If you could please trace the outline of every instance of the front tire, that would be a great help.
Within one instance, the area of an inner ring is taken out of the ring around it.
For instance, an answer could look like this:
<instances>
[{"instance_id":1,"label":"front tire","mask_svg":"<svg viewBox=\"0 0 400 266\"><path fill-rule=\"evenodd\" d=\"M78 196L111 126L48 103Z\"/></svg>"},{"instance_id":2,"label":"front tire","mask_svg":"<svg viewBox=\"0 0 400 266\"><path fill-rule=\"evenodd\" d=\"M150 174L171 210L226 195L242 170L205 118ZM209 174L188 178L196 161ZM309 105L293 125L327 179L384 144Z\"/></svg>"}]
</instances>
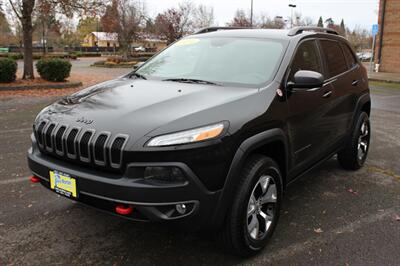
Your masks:
<instances>
[{"instance_id":1,"label":"front tire","mask_svg":"<svg viewBox=\"0 0 400 266\"><path fill-rule=\"evenodd\" d=\"M277 223L281 206L282 194L282 180L279 168L276 162L270 158L259 155L251 157L247 162L241 172L240 181L236 189L236 193L234 197L232 207L226 218L226 221L222 233L222 238L227 249L231 252L238 255L246 257L255 254L264 248L271 237Z\"/></svg>"},{"instance_id":2,"label":"front tire","mask_svg":"<svg viewBox=\"0 0 400 266\"><path fill-rule=\"evenodd\" d=\"M349 170L357 170L361 168L364 164L366 160L368 154L370 141L370 137L371 131L369 118L368 113L362 112L359 116L355 127L353 131L349 141L346 146L342 151L338 153L338 160L340 164L344 169Z\"/></svg>"}]
</instances>

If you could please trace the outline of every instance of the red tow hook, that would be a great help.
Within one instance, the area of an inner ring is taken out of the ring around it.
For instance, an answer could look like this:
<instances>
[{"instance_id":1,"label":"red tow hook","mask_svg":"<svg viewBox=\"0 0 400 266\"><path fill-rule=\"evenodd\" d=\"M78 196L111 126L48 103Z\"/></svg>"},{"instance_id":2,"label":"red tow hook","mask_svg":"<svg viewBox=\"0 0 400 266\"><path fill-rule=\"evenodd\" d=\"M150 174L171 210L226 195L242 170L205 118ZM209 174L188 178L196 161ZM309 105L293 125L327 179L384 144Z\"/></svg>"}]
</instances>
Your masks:
<instances>
[{"instance_id":1,"label":"red tow hook","mask_svg":"<svg viewBox=\"0 0 400 266\"><path fill-rule=\"evenodd\" d=\"M121 215L130 215L133 211L133 206L131 205L117 205L115 209L116 213L120 214Z\"/></svg>"},{"instance_id":2,"label":"red tow hook","mask_svg":"<svg viewBox=\"0 0 400 266\"><path fill-rule=\"evenodd\" d=\"M40 178L39 178L35 176L31 176L30 179L31 182L34 183L39 183L40 182Z\"/></svg>"}]
</instances>

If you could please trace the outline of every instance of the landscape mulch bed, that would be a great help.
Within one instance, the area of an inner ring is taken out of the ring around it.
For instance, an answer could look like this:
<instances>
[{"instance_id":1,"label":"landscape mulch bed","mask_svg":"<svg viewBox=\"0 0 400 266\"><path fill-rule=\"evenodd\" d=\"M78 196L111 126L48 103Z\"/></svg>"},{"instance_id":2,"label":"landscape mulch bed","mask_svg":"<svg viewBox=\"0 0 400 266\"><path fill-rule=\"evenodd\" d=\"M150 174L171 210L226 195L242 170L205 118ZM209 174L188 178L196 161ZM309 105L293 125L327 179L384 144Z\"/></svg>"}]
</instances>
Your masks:
<instances>
[{"instance_id":1,"label":"landscape mulch bed","mask_svg":"<svg viewBox=\"0 0 400 266\"><path fill-rule=\"evenodd\" d=\"M82 82L73 81L59 82L49 82L39 78L32 80L23 80L19 79L12 83L0 83L0 98L7 98L17 96L54 96L67 95L79 90L83 88Z\"/></svg>"},{"instance_id":2,"label":"landscape mulch bed","mask_svg":"<svg viewBox=\"0 0 400 266\"><path fill-rule=\"evenodd\" d=\"M76 81L54 82L52 82L46 81L40 78L36 78L38 79L30 80L23 80L19 79L14 82L10 83L0 83L0 91L10 91L8 90L15 91L20 90L41 89L61 89L78 87L82 86L82 82Z\"/></svg>"}]
</instances>

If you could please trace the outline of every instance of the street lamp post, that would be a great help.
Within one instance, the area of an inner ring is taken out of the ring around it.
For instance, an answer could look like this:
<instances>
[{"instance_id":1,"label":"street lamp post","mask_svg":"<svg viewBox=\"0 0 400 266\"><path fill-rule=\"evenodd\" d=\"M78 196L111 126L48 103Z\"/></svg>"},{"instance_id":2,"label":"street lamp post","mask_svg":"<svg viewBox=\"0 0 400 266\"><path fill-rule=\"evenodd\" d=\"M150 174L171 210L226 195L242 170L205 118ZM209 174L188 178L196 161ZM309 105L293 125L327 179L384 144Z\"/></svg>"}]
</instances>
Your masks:
<instances>
[{"instance_id":1,"label":"street lamp post","mask_svg":"<svg viewBox=\"0 0 400 266\"><path fill-rule=\"evenodd\" d=\"M289 4L289 6L291 9L291 28L293 28L293 11L295 7L296 9L296 5L294 4Z\"/></svg>"},{"instance_id":2,"label":"street lamp post","mask_svg":"<svg viewBox=\"0 0 400 266\"><path fill-rule=\"evenodd\" d=\"M250 24L252 28L253 26L253 0L251 0L251 9L250 20Z\"/></svg>"}]
</instances>

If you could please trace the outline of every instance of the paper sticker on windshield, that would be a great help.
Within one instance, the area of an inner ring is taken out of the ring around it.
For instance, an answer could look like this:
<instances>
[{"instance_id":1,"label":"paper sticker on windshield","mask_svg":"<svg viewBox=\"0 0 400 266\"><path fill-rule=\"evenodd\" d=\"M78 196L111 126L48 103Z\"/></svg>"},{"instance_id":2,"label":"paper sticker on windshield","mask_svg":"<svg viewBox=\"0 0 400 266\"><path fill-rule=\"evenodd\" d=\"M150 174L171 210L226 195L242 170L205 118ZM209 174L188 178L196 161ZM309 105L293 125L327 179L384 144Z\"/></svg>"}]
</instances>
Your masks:
<instances>
[{"instance_id":1,"label":"paper sticker on windshield","mask_svg":"<svg viewBox=\"0 0 400 266\"><path fill-rule=\"evenodd\" d=\"M182 46L191 45L195 44L199 42L199 39L193 38L189 38L191 39L184 39L177 42L176 45Z\"/></svg>"}]
</instances>

